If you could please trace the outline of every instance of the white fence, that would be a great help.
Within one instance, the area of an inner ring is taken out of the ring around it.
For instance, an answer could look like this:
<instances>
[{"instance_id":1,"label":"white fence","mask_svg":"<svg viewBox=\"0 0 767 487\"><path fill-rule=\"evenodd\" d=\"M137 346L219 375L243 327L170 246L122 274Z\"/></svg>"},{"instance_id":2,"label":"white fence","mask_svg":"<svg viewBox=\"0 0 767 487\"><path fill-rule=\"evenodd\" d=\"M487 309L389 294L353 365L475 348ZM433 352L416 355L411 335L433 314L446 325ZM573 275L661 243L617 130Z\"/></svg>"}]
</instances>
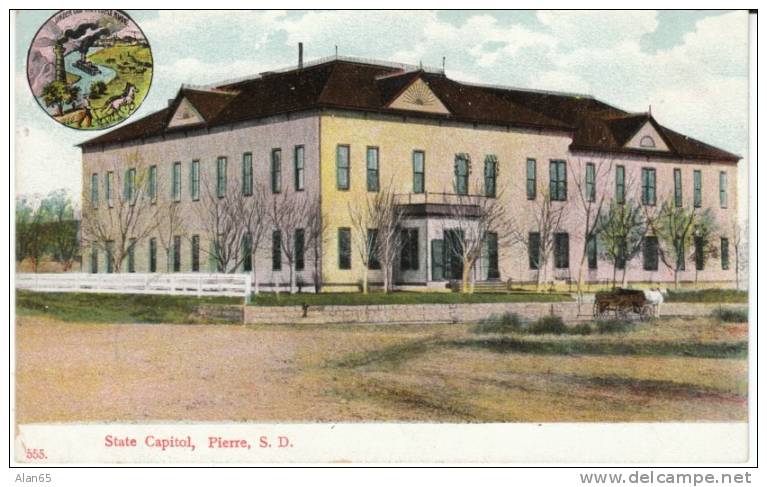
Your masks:
<instances>
[{"instance_id":1,"label":"white fence","mask_svg":"<svg viewBox=\"0 0 767 487\"><path fill-rule=\"evenodd\" d=\"M168 274L152 273L141 274L137 273L101 274L83 273L16 273L15 278L15 288L42 292L79 292L133 294L156 294L202 296L234 296L249 299L251 291L251 282L249 274L230 274L172 273Z\"/></svg>"}]
</instances>

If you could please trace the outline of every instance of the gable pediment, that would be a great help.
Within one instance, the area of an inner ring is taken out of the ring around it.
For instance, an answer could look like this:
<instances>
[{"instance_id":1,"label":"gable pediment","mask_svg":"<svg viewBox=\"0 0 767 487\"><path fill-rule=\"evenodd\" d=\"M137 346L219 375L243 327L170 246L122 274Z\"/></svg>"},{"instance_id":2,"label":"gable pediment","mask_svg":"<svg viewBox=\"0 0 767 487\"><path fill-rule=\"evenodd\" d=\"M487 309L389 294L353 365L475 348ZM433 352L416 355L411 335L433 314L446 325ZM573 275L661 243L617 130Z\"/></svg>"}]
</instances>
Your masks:
<instances>
[{"instance_id":1,"label":"gable pediment","mask_svg":"<svg viewBox=\"0 0 767 487\"><path fill-rule=\"evenodd\" d=\"M623 147L627 148L656 151L669 151L669 148L662 137L651 122L647 121L626 143Z\"/></svg>"},{"instance_id":2,"label":"gable pediment","mask_svg":"<svg viewBox=\"0 0 767 487\"><path fill-rule=\"evenodd\" d=\"M420 78L416 78L413 82L408 85L388 106L389 108L403 110L428 112L429 113L449 114L449 111L424 80Z\"/></svg>"},{"instance_id":3,"label":"gable pediment","mask_svg":"<svg viewBox=\"0 0 767 487\"><path fill-rule=\"evenodd\" d=\"M178 104L175 111L168 124L168 127L172 127L198 124L205 123L205 120L199 112L187 98L182 98Z\"/></svg>"}]
</instances>

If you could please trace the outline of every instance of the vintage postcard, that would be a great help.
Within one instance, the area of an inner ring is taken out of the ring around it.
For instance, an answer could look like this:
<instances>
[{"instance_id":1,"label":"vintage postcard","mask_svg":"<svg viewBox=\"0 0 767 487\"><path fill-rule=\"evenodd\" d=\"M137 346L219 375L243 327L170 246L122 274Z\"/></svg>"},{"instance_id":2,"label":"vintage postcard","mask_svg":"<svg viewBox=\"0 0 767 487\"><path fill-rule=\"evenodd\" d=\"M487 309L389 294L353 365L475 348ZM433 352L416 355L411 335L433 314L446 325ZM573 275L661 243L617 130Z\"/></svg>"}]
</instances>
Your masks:
<instances>
[{"instance_id":1,"label":"vintage postcard","mask_svg":"<svg viewBox=\"0 0 767 487\"><path fill-rule=\"evenodd\" d=\"M12 175L14 182L11 463L19 466L315 463L638 464L748 464L753 458L755 383L748 376L756 345L749 313L749 260L749 162L756 152L749 141L750 14L746 11L173 11L168 10L12 10Z\"/></svg>"}]
</instances>

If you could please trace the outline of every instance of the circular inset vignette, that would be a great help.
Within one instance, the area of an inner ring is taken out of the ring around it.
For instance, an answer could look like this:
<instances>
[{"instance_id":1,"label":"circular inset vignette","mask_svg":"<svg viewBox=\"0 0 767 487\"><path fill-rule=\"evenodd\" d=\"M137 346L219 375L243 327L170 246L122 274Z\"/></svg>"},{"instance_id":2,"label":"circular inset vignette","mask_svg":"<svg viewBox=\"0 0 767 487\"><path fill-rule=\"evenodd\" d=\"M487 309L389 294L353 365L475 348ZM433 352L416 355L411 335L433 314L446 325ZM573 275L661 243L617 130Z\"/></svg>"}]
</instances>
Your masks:
<instances>
[{"instance_id":1,"label":"circular inset vignette","mask_svg":"<svg viewBox=\"0 0 767 487\"><path fill-rule=\"evenodd\" d=\"M150 46L141 28L122 10L62 10L51 17L40 27L29 47L27 59L27 77L31 91L39 105L49 116L61 124L79 130L98 130L115 126L130 117L140 106L150 89L153 75L153 60Z\"/></svg>"}]
</instances>

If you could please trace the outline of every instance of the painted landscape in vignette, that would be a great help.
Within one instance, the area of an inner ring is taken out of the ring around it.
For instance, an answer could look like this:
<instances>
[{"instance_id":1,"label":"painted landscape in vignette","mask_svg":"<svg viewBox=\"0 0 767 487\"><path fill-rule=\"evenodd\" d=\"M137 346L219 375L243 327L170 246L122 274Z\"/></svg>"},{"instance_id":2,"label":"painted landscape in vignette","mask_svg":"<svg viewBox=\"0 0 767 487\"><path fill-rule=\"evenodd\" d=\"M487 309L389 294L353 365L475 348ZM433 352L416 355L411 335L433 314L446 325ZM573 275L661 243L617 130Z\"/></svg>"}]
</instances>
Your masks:
<instances>
[{"instance_id":1,"label":"painted landscape in vignette","mask_svg":"<svg viewBox=\"0 0 767 487\"><path fill-rule=\"evenodd\" d=\"M748 144L747 139L748 25L746 12L303 12L129 11L153 47L141 62L151 73L129 120L112 129L94 122L87 132L72 131L53 120L27 88L27 48L52 12L16 12L17 51L15 181L16 242L15 415L17 424L100 422L413 422L424 423L563 422L746 422L748 418ZM103 45L82 62L109 64Z\"/></svg>"}]
</instances>

